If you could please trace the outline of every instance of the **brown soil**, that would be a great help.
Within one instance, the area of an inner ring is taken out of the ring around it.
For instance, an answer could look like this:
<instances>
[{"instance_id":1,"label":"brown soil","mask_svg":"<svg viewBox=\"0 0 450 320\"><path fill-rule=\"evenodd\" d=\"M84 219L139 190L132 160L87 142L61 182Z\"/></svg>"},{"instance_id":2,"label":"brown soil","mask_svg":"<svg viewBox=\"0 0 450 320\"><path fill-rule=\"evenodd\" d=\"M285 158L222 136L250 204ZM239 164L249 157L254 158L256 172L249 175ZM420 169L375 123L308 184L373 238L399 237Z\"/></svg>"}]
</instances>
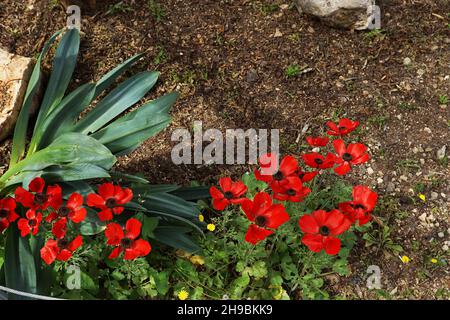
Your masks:
<instances>
[{"instance_id":1,"label":"brown soil","mask_svg":"<svg viewBox=\"0 0 450 320\"><path fill-rule=\"evenodd\" d=\"M119 168L133 172L142 172L155 183L187 183L192 180L213 184L221 174L237 174L245 168L222 166L174 166L170 159L172 129L180 127L192 128L194 120L203 120L203 128L281 128L281 148L284 153L299 153L302 143L296 140L306 123L312 132L319 133L324 122L334 115L343 115L360 120L365 126L359 139L370 146L373 161L369 164L374 173L365 176L365 183L373 186L381 193L386 209L379 214L391 229L389 239L402 246L411 263L405 264L386 246L375 244L372 249L358 248L359 255L352 264L353 275L331 287L337 294L350 298L390 298L430 299L450 297L449 252L444 250L450 239L450 192L448 159L437 160L436 152L446 144L449 150L450 105L442 96L450 96L450 3L446 0L402 0L380 1L383 33L356 32L332 29L312 18L300 15L287 1L222 0L218 1L196 0L186 1L174 0L158 1L165 13L158 22L146 1L124 0L125 9L107 14L111 4L119 1L97 1L97 12L82 17L83 36L80 59L75 78L77 84L96 79L123 60L139 52L146 52L146 58L133 71L158 69L161 73L159 84L147 100L177 89L182 95L172 112L174 122L165 132L150 140L136 152L120 160ZM53 1L25 1L3 0L0 6L0 44L15 53L33 57L53 32L65 26L65 11ZM367 291L365 284L367 265L380 265L382 272L382 292ZM289 65L296 65L302 69L312 67L312 71L288 78L284 72ZM1 149L0 170L7 160L8 140ZM419 192L425 194L427 201L423 202L416 197ZM431 257L441 260L437 265L430 263ZM404 59L409 58L412 62L405 66Z\"/></svg>"}]
</instances>

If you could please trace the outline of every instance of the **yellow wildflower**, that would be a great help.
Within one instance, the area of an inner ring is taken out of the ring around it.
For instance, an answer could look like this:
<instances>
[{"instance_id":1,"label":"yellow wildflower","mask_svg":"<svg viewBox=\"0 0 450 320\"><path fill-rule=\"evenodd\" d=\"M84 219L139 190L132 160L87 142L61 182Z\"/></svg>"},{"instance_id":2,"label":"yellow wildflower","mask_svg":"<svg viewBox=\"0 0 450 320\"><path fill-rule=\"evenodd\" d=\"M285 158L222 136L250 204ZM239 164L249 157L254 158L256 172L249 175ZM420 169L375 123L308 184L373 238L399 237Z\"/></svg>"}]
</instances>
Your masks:
<instances>
[{"instance_id":1,"label":"yellow wildflower","mask_svg":"<svg viewBox=\"0 0 450 320\"><path fill-rule=\"evenodd\" d=\"M429 261L432 261L430 262L434 264L438 263L438 260L434 258L433 258Z\"/></svg>"},{"instance_id":2,"label":"yellow wildflower","mask_svg":"<svg viewBox=\"0 0 450 320\"><path fill-rule=\"evenodd\" d=\"M203 257L202 257L198 255L194 255L190 257L190 260L192 264L197 265L204 265L205 262Z\"/></svg>"},{"instance_id":3,"label":"yellow wildflower","mask_svg":"<svg viewBox=\"0 0 450 320\"><path fill-rule=\"evenodd\" d=\"M208 224L207 227L208 230L212 232L213 231L217 228L216 227L214 224Z\"/></svg>"},{"instance_id":4,"label":"yellow wildflower","mask_svg":"<svg viewBox=\"0 0 450 320\"><path fill-rule=\"evenodd\" d=\"M178 297L181 300L185 300L189 297L189 293L187 291L183 290L181 290L180 292L179 290Z\"/></svg>"},{"instance_id":5,"label":"yellow wildflower","mask_svg":"<svg viewBox=\"0 0 450 320\"><path fill-rule=\"evenodd\" d=\"M405 255L401 257L401 261L406 264L410 262L410 258L407 256Z\"/></svg>"},{"instance_id":6,"label":"yellow wildflower","mask_svg":"<svg viewBox=\"0 0 450 320\"><path fill-rule=\"evenodd\" d=\"M201 214L199 214L198 218L200 222L204 222L204 216Z\"/></svg>"},{"instance_id":7,"label":"yellow wildflower","mask_svg":"<svg viewBox=\"0 0 450 320\"><path fill-rule=\"evenodd\" d=\"M423 202L426 202L426 196L423 194L419 193L418 196Z\"/></svg>"}]
</instances>

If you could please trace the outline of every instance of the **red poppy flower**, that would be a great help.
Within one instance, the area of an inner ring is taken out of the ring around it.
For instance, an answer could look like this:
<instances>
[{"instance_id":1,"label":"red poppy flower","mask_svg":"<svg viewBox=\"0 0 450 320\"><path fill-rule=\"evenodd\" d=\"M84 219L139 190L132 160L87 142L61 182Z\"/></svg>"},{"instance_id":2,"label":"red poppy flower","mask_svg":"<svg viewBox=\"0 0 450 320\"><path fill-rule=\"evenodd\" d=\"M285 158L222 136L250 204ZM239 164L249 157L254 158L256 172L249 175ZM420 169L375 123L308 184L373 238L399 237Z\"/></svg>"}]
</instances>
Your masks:
<instances>
[{"instance_id":1,"label":"red poppy flower","mask_svg":"<svg viewBox=\"0 0 450 320\"><path fill-rule=\"evenodd\" d=\"M55 237L59 239L64 238L66 234L67 230L67 218L61 218L54 223L52 227L52 232Z\"/></svg>"},{"instance_id":2,"label":"red poppy flower","mask_svg":"<svg viewBox=\"0 0 450 320\"><path fill-rule=\"evenodd\" d=\"M240 198L246 193L247 189L244 183L240 181L234 182L229 177L219 178L219 183L221 188L223 192L222 192L213 185L210 189L210 193L213 199L213 205L214 209L219 210L224 210L228 205L233 204L237 204L242 202L244 198Z\"/></svg>"},{"instance_id":3,"label":"red poppy flower","mask_svg":"<svg viewBox=\"0 0 450 320\"><path fill-rule=\"evenodd\" d=\"M32 209L29 209L26 213L26 218L23 218L19 219L17 224L19 229L21 232L21 236L23 237L31 233L31 234L35 235L38 233L40 224L42 220L42 215L40 212L36 213L36 211Z\"/></svg>"},{"instance_id":4,"label":"red poppy flower","mask_svg":"<svg viewBox=\"0 0 450 320\"><path fill-rule=\"evenodd\" d=\"M114 185L111 183L105 183L100 186L98 190L98 194L94 193L87 196L87 205L91 207L95 207L101 210L98 215L101 221L107 221L112 220L113 214L118 215L122 213L124 209L123 205L127 203L132 200L133 196L132 190L128 188L123 189L118 185Z\"/></svg>"},{"instance_id":5,"label":"red poppy flower","mask_svg":"<svg viewBox=\"0 0 450 320\"><path fill-rule=\"evenodd\" d=\"M258 180L263 181L269 184L272 189L278 188L280 183L286 178L295 174L298 166L297 162L295 158L291 156L287 156L283 158L278 169L273 166L273 161L274 157L271 153L260 158L260 162L261 170L255 170L255 178ZM264 161L266 159L272 159L270 162Z\"/></svg>"},{"instance_id":6,"label":"red poppy flower","mask_svg":"<svg viewBox=\"0 0 450 320\"><path fill-rule=\"evenodd\" d=\"M82 206L84 201L82 195L78 193L72 193L69 198L65 206L61 206L57 211L53 211L45 218L46 222L51 222L58 218L64 219L69 218L72 222L77 223L82 222L85 218L87 213L86 209Z\"/></svg>"},{"instance_id":7,"label":"red poppy flower","mask_svg":"<svg viewBox=\"0 0 450 320\"><path fill-rule=\"evenodd\" d=\"M306 140L309 145L313 147L323 147L327 145L329 141L329 138L327 137L315 137L309 136L305 138L307 139Z\"/></svg>"},{"instance_id":8,"label":"red poppy flower","mask_svg":"<svg viewBox=\"0 0 450 320\"><path fill-rule=\"evenodd\" d=\"M378 198L378 194L366 186L358 185L353 188L353 200L351 201L340 203L339 206L340 209L353 224L358 219L359 225L363 225L370 221L372 217L370 213L374 210Z\"/></svg>"},{"instance_id":9,"label":"red poppy flower","mask_svg":"<svg viewBox=\"0 0 450 320\"><path fill-rule=\"evenodd\" d=\"M105 235L107 239L107 244L117 247L109 254L109 259L113 259L118 257L122 251L125 251L124 258L126 260L132 260L138 257L142 257L148 255L151 250L151 245L146 241L142 239L137 239L141 231L141 222L135 218L131 218L126 222L125 233L120 225L116 223L109 223L105 231Z\"/></svg>"},{"instance_id":10,"label":"red poppy flower","mask_svg":"<svg viewBox=\"0 0 450 320\"><path fill-rule=\"evenodd\" d=\"M49 265L53 263L55 260L62 261L66 261L70 259L75 251L82 245L83 239L81 235L79 235L73 239L70 243L66 238L62 238L58 240L51 239L47 241L44 247L40 250L41 256L45 263Z\"/></svg>"},{"instance_id":11,"label":"red poppy flower","mask_svg":"<svg viewBox=\"0 0 450 320\"><path fill-rule=\"evenodd\" d=\"M355 165L364 163L369 160L369 156L367 153L367 147L360 143L356 143L350 144L346 147L344 141L339 139L333 141L334 148L337 153L340 156L335 158L335 162L339 165L333 170L339 175L344 175L350 171L351 165Z\"/></svg>"},{"instance_id":12,"label":"red poppy flower","mask_svg":"<svg viewBox=\"0 0 450 320\"><path fill-rule=\"evenodd\" d=\"M281 189L275 190L273 195L274 199L283 201L300 202L311 192L311 189L303 186L301 179L297 176L286 177L286 183L283 184Z\"/></svg>"},{"instance_id":13,"label":"red poppy flower","mask_svg":"<svg viewBox=\"0 0 450 320\"><path fill-rule=\"evenodd\" d=\"M302 243L306 245L312 252L319 252L324 249L327 254L334 255L340 251L341 244L340 239L336 238L336 236L348 230L351 224L349 220L338 210L333 210L329 212L322 210L318 210L310 214L303 215L299 220L300 229L306 234L302 238Z\"/></svg>"},{"instance_id":14,"label":"red poppy flower","mask_svg":"<svg viewBox=\"0 0 450 320\"><path fill-rule=\"evenodd\" d=\"M289 220L289 216L286 211L283 205L279 204L272 204L272 199L266 192L261 192L256 194L253 201L246 199L242 204L242 209L250 221L253 222L249 227L245 237L246 241L254 245L268 236L274 232L267 229L276 229Z\"/></svg>"},{"instance_id":15,"label":"red poppy flower","mask_svg":"<svg viewBox=\"0 0 450 320\"><path fill-rule=\"evenodd\" d=\"M320 171L314 171L310 172L302 171L304 170L300 167L298 167L296 174L301 180L304 183L310 182L319 172Z\"/></svg>"},{"instance_id":16,"label":"red poppy flower","mask_svg":"<svg viewBox=\"0 0 450 320\"><path fill-rule=\"evenodd\" d=\"M320 154L316 152L312 152L312 153L303 154L302 157L306 165L313 168L323 169L327 169L333 167L335 163L335 156L329 152L326 157L325 157Z\"/></svg>"},{"instance_id":17,"label":"red poppy flower","mask_svg":"<svg viewBox=\"0 0 450 320\"><path fill-rule=\"evenodd\" d=\"M15 221L19 218L19 216L15 211L16 207L16 203L14 199L12 198L6 198L0 200L0 234L6 229L7 229L10 224L11 223Z\"/></svg>"},{"instance_id":18,"label":"red poppy flower","mask_svg":"<svg viewBox=\"0 0 450 320\"><path fill-rule=\"evenodd\" d=\"M22 187L18 187L15 191L15 198L17 202L21 203L24 207L29 208L35 210L45 210L50 207L56 210L61 206L62 202L62 191L59 185L49 186L45 189L45 182L43 178L37 177L30 182L29 187L29 192Z\"/></svg>"},{"instance_id":19,"label":"red poppy flower","mask_svg":"<svg viewBox=\"0 0 450 320\"><path fill-rule=\"evenodd\" d=\"M327 131L327 134L334 136L343 136L353 131L359 126L359 122L357 121L353 121L347 118L343 118L339 120L338 124L336 124L330 121L325 124L331 129Z\"/></svg>"}]
</instances>

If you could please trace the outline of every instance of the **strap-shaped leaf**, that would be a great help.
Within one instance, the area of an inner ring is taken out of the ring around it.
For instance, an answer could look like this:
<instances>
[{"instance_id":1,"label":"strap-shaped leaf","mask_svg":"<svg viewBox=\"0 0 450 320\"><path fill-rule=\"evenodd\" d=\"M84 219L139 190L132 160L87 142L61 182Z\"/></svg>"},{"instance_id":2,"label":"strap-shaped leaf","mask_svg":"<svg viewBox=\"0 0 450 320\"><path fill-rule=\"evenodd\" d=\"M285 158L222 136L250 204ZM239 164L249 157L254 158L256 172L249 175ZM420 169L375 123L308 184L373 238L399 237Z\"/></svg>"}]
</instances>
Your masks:
<instances>
[{"instance_id":1,"label":"strap-shaped leaf","mask_svg":"<svg viewBox=\"0 0 450 320\"><path fill-rule=\"evenodd\" d=\"M163 226L159 225L154 231L154 236L156 240L162 243L177 249L183 250L189 253L193 253L200 250L199 246L194 242L192 240L187 234L190 231L189 228L174 226Z\"/></svg>"},{"instance_id":2,"label":"strap-shaped leaf","mask_svg":"<svg viewBox=\"0 0 450 320\"><path fill-rule=\"evenodd\" d=\"M137 61L144 55L142 54L137 54L116 67L105 75L97 82L94 97L93 96L94 99L102 92L115 82L116 79L127 70Z\"/></svg>"},{"instance_id":3,"label":"strap-shaped leaf","mask_svg":"<svg viewBox=\"0 0 450 320\"><path fill-rule=\"evenodd\" d=\"M145 200L143 204L144 207L151 211L165 212L183 217L189 219L193 219L197 220L198 218L199 211L195 203L189 202L182 199L176 196L170 194L164 193L160 193L156 194L149 194L144 197Z\"/></svg>"},{"instance_id":4,"label":"strap-shaped leaf","mask_svg":"<svg viewBox=\"0 0 450 320\"><path fill-rule=\"evenodd\" d=\"M43 50L38 57L29 81L25 95L23 104L17 120L14 132L12 150L11 154L10 165L13 165L18 162L25 153L26 139L26 134L27 132L31 106L38 87L41 76L41 63L43 58L46 54L51 45L61 33L62 29L54 34L44 46Z\"/></svg>"},{"instance_id":5,"label":"strap-shaped leaf","mask_svg":"<svg viewBox=\"0 0 450 320\"><path fill-rule=\"evenodd\" d=\"M194 187L183 187L173 191L171 194L175 195L185 200L189 201L193 201L210 198L209 187L201 186L196 186Z\"/></svg>"},{"instance_id":6,"label":"strap-shaped leaf","mask_svg":"<svg viewBox=\"0 0 450 320\"><path fill-rule=\"evenodd\" d=\"M158 79L159 73L157 72L143 72L128 79L122 83L97 104L97 106L75 125L73 131L79 132L87 134L95 132L111 121L116 117L143 98L148 91L152 88Z\"/></svg>"},{"instance_id":7,"label":"strap-shaped leaf","mask_svg":"<svg viewBox=\"0 0 450 320\"><path fill-rule=\"evenodd\" d=\"M38 131L43 122L50 112L60 103L63 98L68 86L75 68L79 48L80 38L78 29L74 28L66 32L62 38L56 52L50 77L40 109L34 130L34 134ZM37 147L35 139L32 139L28 153L29 154L35 152Z\"/></svg>"}]
</instances>

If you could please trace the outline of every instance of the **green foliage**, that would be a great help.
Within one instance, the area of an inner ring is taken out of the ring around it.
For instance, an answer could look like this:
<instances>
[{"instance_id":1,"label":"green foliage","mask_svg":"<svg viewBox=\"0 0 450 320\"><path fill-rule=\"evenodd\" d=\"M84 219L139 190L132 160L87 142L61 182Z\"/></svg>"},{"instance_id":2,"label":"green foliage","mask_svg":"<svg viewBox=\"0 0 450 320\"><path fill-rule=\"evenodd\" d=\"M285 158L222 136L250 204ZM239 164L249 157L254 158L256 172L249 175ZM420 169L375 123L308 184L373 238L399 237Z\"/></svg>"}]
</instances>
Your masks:
<instances>
[{"instance_id":1,"label":"green foliage","mask_svg":"<svg viewBox=\"0 0 450 320\"><path fill-rule=\"evenodd\" d=\"M165 17L166 13L160 4L155 0L148 0L147 5L153 17L155 18L156 22L159 22Z\"/></svg>"},{"instance_id":2,"label":"green foliage","mask_svg":"<svg viewBox=\"0 0 450 320\"><path fill-rule=\"evenodd\" d=\"M107 11L106 10L106 15L112 15L120 13L127 13L133 11L133 9L128 5L122 1L118 2L118 3L110 5Z\"/></svg>"},{"instance_id":3,"label":"green foliage","mask_svg":"<svg viewBox=\"0 0 450 320\"><path fill-rule=\"evenodd\" d=\"M300 67L298 65L294 64L290 65L285 69L285 75L289 78L295 77L299 75L300 71Z\"/></svg>"}]
</instances>

